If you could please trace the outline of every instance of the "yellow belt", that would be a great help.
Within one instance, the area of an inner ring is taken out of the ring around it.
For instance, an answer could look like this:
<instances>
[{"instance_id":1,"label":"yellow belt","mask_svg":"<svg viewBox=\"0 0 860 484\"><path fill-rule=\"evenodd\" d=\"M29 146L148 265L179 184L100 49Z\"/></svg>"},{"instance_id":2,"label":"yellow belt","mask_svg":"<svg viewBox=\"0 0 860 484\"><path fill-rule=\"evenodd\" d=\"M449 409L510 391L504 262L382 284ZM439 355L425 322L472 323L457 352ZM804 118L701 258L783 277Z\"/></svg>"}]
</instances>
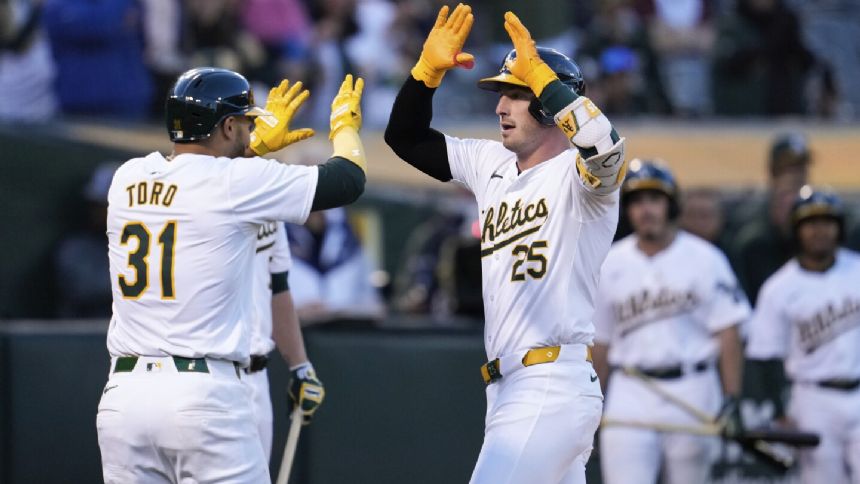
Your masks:
<instances>
[{"instance_id":1,"label":"yellow belt","mask_svg":"<svg viewBox=\"0 0 860 484\"><path fill-rule=\"evenodd\" d=\"M559 357L561 346L553 346L551 347L544 347L532 349L526 352L521 361L523 366L526 367L539 364L555 362ZM497 358L481 366L481 373L485 383L489 384L502 378L502 374L500 368L500 358ZM586 361L592 362L591 348L587 346Z\"/></svg>"}]
</instances>

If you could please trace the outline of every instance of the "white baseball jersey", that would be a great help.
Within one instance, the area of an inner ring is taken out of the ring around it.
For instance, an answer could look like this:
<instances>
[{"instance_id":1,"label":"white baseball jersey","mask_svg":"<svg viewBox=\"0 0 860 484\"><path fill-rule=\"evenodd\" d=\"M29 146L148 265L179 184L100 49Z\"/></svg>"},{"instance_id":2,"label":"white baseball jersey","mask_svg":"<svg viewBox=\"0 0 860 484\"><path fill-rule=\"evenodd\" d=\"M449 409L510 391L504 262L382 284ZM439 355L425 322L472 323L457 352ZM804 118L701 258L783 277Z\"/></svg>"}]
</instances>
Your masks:
<instances>
[{"instance_id":1,"label":"white baseball jersey","mask_svg":"<svg viewBox=\"0 0 860 484\"><path fill-rule=\"evenodd\" d=\"M481 242L483 295L485 306L485 347L489 359L538 347L580 343L591 345L594 331L591 320L600 267L609 249L618 221L618 190L602 196L597 194L578 177L576 166L577 150L570 149L519 174L515 155L497 141L454 138L446 135L447 153L453 178L466 186L476 196L482 228Z\"/></svg>"},{"instance_id":2,"label":"white baseball jersey","mask_svg":"<svg viewBox=\"0 0 860 484\"><path fill-rule=\"evenodd\" d=\"M714 333L745 321L750 316L750 308L724 255L710 243L679 229L674 240L667 248L651 257L639 250L636 235L632 234L613 245L603 265L594 320L597 330L596 341L610 345L608 360L612 365L654 368L676 366L714 360L719 349Z\"/></svg>"},{"instance_id":3,"label":"white baseball jersey","mask_svg":"<svg viewBox=\"0 0 860 484\"><path fill-rule=\"evenodd\" d=\"M217 158L205 155L181 154L169 162L158 152L126 162L117 170L110 188L107 227L111 279L113 288L113 315L108 332L108 348L111 355L172 355L192 358L207 357L236 361L246 365L249 360L255 247L260 224L273 221L304 222L311 208L318 175L317 167L291 166L260 158Z\"/></svg>"},{"instance_id":4,"label":"white baseball jersey","mask_svg":"<svg viewBox=\"0 0 860 484\"><path fill-rule=\"evenodd\" d=\"M292 265L292 261L284 225L279 222L270 222L260 226L257 236L256 252L254 260L254 283L253 294L255 315L253 319L251 343L251 355L266 355L275 348L275 343L272 337L272 298L271 275L289 271Z\"/></svg>"},{"instance_id":5,"label":"white baseball jersey","mask_svg":"<svg viewBox=\"0 0 860 484\"><path fill-rule=\"evenodd\" d=\"M755 359L784 358L786 371L790 379L800 382L812 382L831 379L860 378L860 276L860 254L846 249L837 251L835 265L823 273L804 270L795 259L789 261L766 281L761 290L755 312L750 324L748 342L746 351L748 356Z\"/></svg>"}]
</instances>

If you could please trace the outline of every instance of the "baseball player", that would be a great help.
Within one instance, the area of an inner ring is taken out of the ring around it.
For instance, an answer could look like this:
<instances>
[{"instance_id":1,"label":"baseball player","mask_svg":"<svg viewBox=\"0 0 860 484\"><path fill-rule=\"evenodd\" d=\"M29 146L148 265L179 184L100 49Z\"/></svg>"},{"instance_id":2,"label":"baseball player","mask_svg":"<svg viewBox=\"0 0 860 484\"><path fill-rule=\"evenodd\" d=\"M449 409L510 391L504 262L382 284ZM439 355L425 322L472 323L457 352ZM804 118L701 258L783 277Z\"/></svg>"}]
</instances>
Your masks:
<instances>
[{"instance_id":1,"label":"baseball player","mask_svg":"<svg viewBox=\"0 0 860 484\"><path fill-rule=\"evenodd\" d=\"M803 186L790 212L797 253L763 284L749 329L747 356L755 360L783 359L786 375L793 382L787 413L790 420L802 430L820 433L821 441L817 447L802 452L800 458L801 481L805 483L860 483L860 350L860 254L838 246L844 235L844 212L840 200L833 194Z\"/></svg>"},{"instance_id":2,"label":"baseball player","mask_svg":"<svg viewBox=\"0 0 860 484\"><path fill-rule=\"evenodd\" d=\"M594 362L603 383L608 386L600 439L601 469L606 484L656 484L661 469L668 484L705 483L720 446L718 438L658 431L660 425L702 426L701 414L733 425L732 432L740 432L737 399L740 391L742 354L738 328L749 316L750 308L724 255L709 242L676 228L679 213L677 184L668 168L655 162L633 159L621 189L621 203L634 232L613 245L602 268L594 319L596 328ZM716 418L725 400L721 418Z\"/></svg>"},{"instance_id":3,"label":"baseball player","mask_svg":"<svg viewBox=\"0 0 860 484\"><path fill-rule=\"evenodd\" d=\"M254 316L252 320L250 365L243 370L247 376L242 380L249 386L260 440L268 462L271 455L273 418L267 369L268 355L277 346L290 368L292 375L289 393L291 407L295 404L302 393L301 384L307 385L305 392L311 391L315 398L304 399L304 423L308 423L324 397L323 385L317 378L306 354L298 317L288 283L288 275L292 262L284 225L278 222L269 222L259 226L254 261L254 286L252 291L254 300Z\"/></svg>"},{"instance_id":4,"label":"baseball player","mask_svg":"<svg viewBox=\"0 0 860 484\"><path fill-rule=\"evenodd\" d=\"M536 47L528 31L513 13L506 13L504 22L515 48L506 57L498 75L480 80L478 87L498 93L497 113L503 141L460 139L430 129L432 96L446 71L459 65L471 65L474 57L461 51L473 21L470 7L460 3L448 17L448 6L443 7L424 45L421 57L398 94L385 135L386 141L403 160L440 181L455 180L469 189L477 200L482 233L481 246L486 351L489 362L480 369L487 386L486 430L483 445L471 478L471 483L585 483L584 467L601 414L602 395L589 359L594 330L591 321L599 268L609 248L617 224L618 190L624 172L623 143L607 119L584 94L585 85L578 65L557 51Z\"/></svg>"},{"instance_id":5,"label":"baseball player","mask_svg":"<svg viewBox=\"0 0 860 484\"><path fill-rule=\"evenodd\" d=\"M104 478L106 483L211 482L258 483L270 481L267 464L252 415L251 400L241 379L250 363L253 273L253 262L259 225L282 220L301 223L311 211L351 203L362 193L365 179L365 156L358 133L361 123L359 104L363 85L348 74L332 104L331 135L335 154L320 166L290 166L256 157L312 135L310 130L288 130L292 116L308 95L299 82L291 86L287 80L271 91L265 110L255 107L247 79L225 69L199 68L182 74L168 94L166 122L175 149L168 157L157 152L125 162L115 173L108 195L107 236L113 296L113 313L106 341L111 358L110 374L99 405L97 424ZM298 400L304 409L308 400L320 400L318 381L309 377Z\"/></svg>"}]
</instances>

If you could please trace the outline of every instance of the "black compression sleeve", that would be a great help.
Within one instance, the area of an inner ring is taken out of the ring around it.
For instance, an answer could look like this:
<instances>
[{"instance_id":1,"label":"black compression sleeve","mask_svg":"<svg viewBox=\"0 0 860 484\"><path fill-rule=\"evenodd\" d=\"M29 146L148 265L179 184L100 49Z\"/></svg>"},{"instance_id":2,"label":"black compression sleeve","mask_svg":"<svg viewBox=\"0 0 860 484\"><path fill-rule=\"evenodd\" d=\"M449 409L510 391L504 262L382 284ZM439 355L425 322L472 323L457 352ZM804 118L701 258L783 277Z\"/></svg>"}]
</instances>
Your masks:
<instances>
[{"instance_id":1,"label":"black compression sleeve","mask_svg":"<svg viewBox=\"0 0 860 484\"><path fill-rule=\"evenodd\" d=\"M271 273L271 289L273 295L289 290L288 277L288 272L283 272L279 273Z\"/></svg>"},{"instance_id":2,"label":"black compression sleeve","mask_svg":"<svg viewBox=\"0 0 860 484\"><path fill-rule=\"evenodd\" d=\"M440 181L448 181L452 179L444 135L430 127L432 115L432 99L435 89L426 87L423 83L409 76L399 92L394 103L384 137L386 142L401 159L428 175Z\"/></svg>"},{"instance_id":3,"label":"black compression sleeve","mask_svg":"<svg viewBox=\"0 0 860 484\"><path fill-rule=\"evenodd\" d=\"M318 166L319 173L317 185L312 205L312 211L329 209L346 205L352 203L363 193L366 180L366 176L363 170L354 163L344 158L335 156Z\"/></svg>"}]
</instances>

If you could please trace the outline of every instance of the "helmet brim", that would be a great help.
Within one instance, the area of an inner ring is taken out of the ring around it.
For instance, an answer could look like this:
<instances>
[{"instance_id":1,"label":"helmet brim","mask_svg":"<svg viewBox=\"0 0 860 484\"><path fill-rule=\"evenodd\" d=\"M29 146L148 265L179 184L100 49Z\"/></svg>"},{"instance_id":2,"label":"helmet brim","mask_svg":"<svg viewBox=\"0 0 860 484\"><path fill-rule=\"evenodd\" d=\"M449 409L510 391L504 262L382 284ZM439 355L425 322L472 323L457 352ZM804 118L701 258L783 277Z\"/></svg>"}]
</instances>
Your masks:
<instances>
[{"instance_id":1,"label":"helmet brim","mask_svg":"<svg viewBox=\"0 0 860 484\"><path fill-rule=\"evenodd\" d=\"M504 84L528 88L529 86L524 82L515 76L507 72L503 72L493 77L484 78L478 81L477 85L480 89L497 92L501 89L501 84Z\"/></svg>"},{"instance_id":2,"label":"helmet brim","mask_svg":"<svg viewBox=\"0 0 860 484\"><path fill-rule=\"evenodd\" d=\"M655 179L631 179L624 182L621 192L628 193L647 190L652 190L661 192L671 197L675 195L675 190L667 183L661 180Z\"/></svg>"}]
</instances>

